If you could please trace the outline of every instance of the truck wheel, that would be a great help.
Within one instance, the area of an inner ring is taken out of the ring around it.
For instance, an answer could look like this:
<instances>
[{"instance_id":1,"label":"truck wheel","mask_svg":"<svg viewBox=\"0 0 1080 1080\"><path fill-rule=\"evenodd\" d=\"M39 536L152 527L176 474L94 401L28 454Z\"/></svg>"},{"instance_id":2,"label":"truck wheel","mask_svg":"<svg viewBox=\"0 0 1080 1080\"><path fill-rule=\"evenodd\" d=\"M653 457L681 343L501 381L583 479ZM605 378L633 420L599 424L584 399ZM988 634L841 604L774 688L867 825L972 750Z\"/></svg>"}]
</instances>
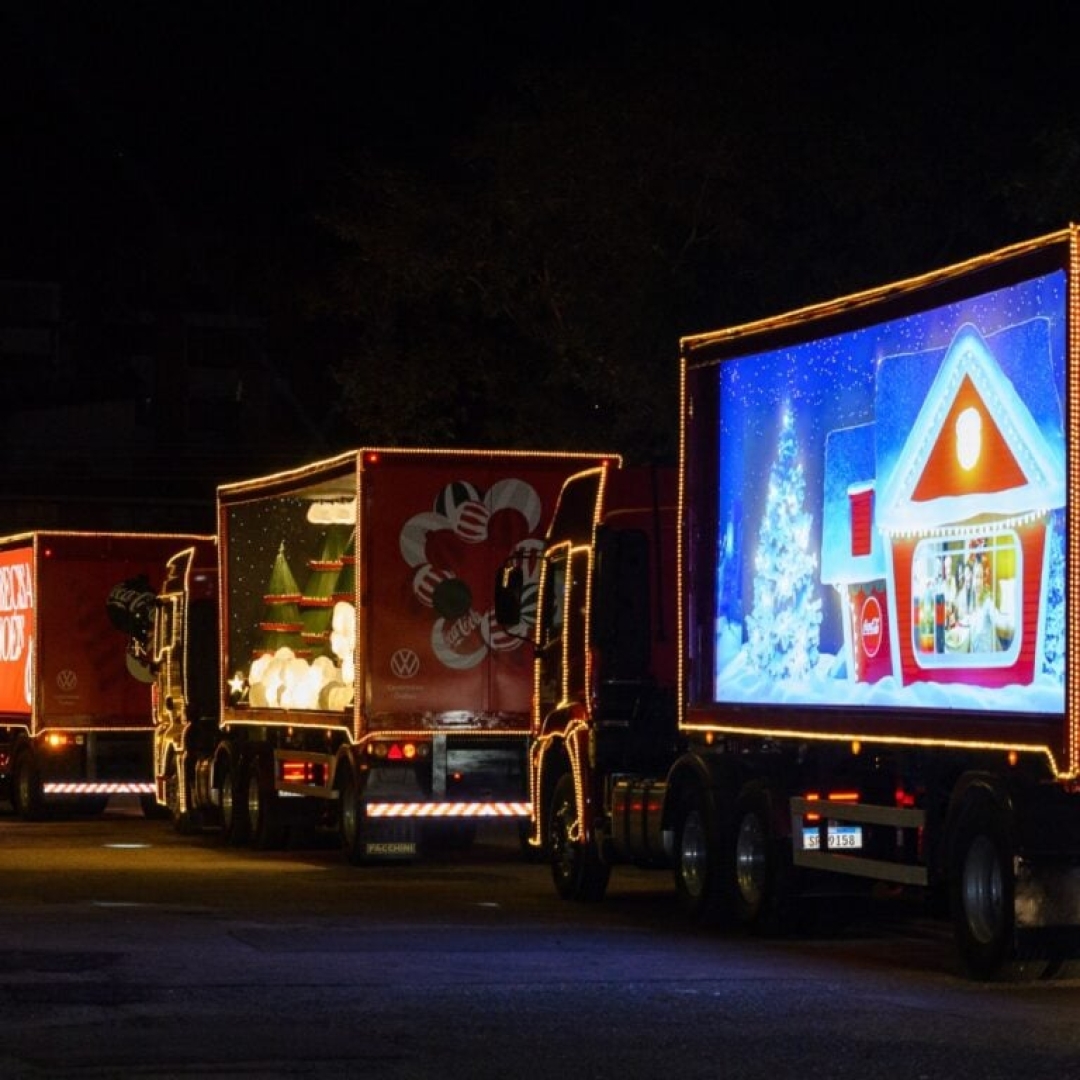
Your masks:
<instances>
[{"instance_id":1,"label":"truck wheel","mask_svg":"<svg viewBox=\"0 0 1080 1080\"><path fill-rule=\"evenodd\" d=\"M176 757L172 755L166 768L165 781L165 810L176 832L182 835L191 835L198 831L200 823L198 812L190 809L181 813L180 806L180 779Z\"/></svg>"},{"instance_id":2,"label":"truck wheel","mask_svg":"<svg viewBox=\"0 0 1080 1080\"><path fill-rule=\"evenodd\" d=\"M775 933L783 929L787 895L785 870L781 858L780 846L773 827L769 792L763 784L754 782L745 786L736 802L733 817L733 843L731 851L731 874L734 914L739 924L756 933Z\"/></svg>"},{"instance_id":3,"label":"truck wheel","mask_svg":"<svg viewBox=\"0 0 1080 1080\"><path fill-rule=\"evenodd\" d=\"M343 771L343 775L340 790L339 827L341 846L348 862L354 865L359 865L365 861L366 840L364 826L364 805L358 781L352 768L346 767Z\"/></svg>"},{"instance_id":4,"label":"truck wheel","mask_svg":"<svg viewBox=\"0 0 1080 1080\"><path fill-rule=\"evenodd\" d=\"M44 816L44 803L40 775L31 751L25 750L16 758L12 783L12 800L16 814L24 821L39 820Z\"/></svg>"},{"instance_id":5,"label":"truck wheel","mask_svg":"<svg viewBox=\"0 0 1080 1080\"><path fill-rule=\"evenodd\" d=\"M549 818L549 847L554 885L559 896L566 900L585 902L597 902L603 899L610 876L610 865L602 861L593 845L584 843L577 838L574 826L577 819L576 800L573 776L568 772L559 779L554 791Z\"/></svg>"},{"instance_id":6,"label":"truck wheel","mask_svg":"<svg viewBox=\"0 0 1080 1080\"><path fill-rule=\"evenodd\" d=\"M246 843L250 835L250 825L247 814L246 801L241 799L238 785L239 779L233 760L228 759L221 765L220 780L220 796L224 838L230 844L239 845Z\"/></svg>"},{"instance_id":7,"label":"truck wheel","mask_svg":"<svg viewBox=\"0 0 1080 1080\"><path fill-rule=\"evenodd\" d=\"M282 814L277 795L273 788L269 772L262 761L251 761L247 778L247 818L250 824L250 840L253 847L259 850L271 850L283 847L286 839L286 830L282 821Z\"/></svg>"},{"instance_id":8,"label":"truck wheel","mask_svg":"<svg viewBox=\"0 0 1080 1080\"><path fill-rule=\"evenodd\" d=\"M706 794L696 786L688 789L678 802L675 823L675 853L674 874L676 887L683 910L690 919L702 922L718 921L725 909L722 879L722 862L719 843L716 833L717 825L710 811Z\"/></svg>"},{"instance_id":9,"label":"truck wheel","mask_svg":"<svg viewBox=\"0 0 1080 1080\"><path fill-rule=\"evenodd\" d=\"M1014 907L1013 848L1008 814L987 791L979 790L970 793L960 811L952 834L949 869L949 900L955 940L962 965L970 977L983 980L993 979L1012 957L1014 946Z\"/></svg>"}]
</instances>

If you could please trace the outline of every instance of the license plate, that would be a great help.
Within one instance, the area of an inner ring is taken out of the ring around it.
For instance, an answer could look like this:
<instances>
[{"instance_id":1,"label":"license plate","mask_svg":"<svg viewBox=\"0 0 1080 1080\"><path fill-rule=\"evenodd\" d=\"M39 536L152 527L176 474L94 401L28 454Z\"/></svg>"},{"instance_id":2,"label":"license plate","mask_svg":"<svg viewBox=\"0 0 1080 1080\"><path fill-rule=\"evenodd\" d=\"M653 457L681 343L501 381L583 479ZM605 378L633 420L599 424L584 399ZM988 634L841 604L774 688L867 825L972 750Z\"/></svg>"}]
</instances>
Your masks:
<instances>
[{"instance_id":1,"label":"license plate","mask_svg":"<svg viewBox=\"0 0 1080 1080\"><path fill-rule=\"evenodd\" d=\"M828 850L849 850L862 848L862 833L861 826L853 825L829 825L827 831L827 840ZM820 850L820 833L818 829L813 827L803 827L803 850L812 851Z\"/></svg>"}]
</instances>

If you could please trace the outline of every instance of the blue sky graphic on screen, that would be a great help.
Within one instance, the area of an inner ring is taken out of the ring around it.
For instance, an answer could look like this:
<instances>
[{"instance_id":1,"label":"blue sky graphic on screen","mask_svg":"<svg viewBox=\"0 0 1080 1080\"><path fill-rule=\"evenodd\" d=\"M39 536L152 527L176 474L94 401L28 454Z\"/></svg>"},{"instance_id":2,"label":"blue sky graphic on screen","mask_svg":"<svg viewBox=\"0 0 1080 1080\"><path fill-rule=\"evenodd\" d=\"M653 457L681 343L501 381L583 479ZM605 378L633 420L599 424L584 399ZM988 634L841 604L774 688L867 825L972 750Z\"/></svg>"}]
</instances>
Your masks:
<instances>
[{"instance_id":1,"label":"blue sky graphic on screen","mask_svg":"<svg viewBox=\"0 0 1080 1080\"><path fill-rule=\"evenodd\" d=\"M1061 714L1064 710L1064 545L1066 478L1063 399L1066 344L1066 275L1055 272L965 300L847 332L718 364L720 420L715 695L717 701L926 707Z\"/></svg>"}]
</instances>

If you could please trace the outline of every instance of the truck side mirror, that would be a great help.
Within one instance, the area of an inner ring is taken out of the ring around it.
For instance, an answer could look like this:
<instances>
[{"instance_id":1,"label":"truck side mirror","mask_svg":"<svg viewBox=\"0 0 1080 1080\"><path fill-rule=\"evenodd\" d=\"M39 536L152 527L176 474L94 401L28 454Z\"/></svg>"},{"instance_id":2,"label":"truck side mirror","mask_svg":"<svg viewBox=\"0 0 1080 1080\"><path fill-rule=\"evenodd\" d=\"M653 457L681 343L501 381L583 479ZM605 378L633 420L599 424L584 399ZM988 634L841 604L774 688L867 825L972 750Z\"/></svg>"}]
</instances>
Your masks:
<instances>
[{"instance_id":1,"label":"truck side mirror","mask_svg":"<svg viewBox=\"0 0 1080 1080\"><path fill-rule=\"evenodd\" d=\"M521 566L511 561L504 564L501 568L496 581L494 600L494 608L497 621L505 628L512 628L520 623L522 615L522 595L524 583L524 574Z\"/></svg>"}]
</instances>

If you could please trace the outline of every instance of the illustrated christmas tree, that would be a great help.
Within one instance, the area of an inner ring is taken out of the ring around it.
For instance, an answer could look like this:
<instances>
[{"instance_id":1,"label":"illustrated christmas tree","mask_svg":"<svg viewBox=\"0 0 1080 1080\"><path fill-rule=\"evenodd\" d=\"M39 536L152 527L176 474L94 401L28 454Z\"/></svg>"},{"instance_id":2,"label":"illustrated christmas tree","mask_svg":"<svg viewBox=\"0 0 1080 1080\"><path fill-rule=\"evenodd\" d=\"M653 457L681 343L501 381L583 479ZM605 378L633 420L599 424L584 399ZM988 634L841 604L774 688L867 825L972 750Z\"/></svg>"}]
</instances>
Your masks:
<instances>
[{"instance_id":1,"label":"illustrated christmas tree","mask_svg":"<svg viewBox=\"0 0 1080 1080\"><path fill-rule=\"evenodd\" d=\"M303 648L302 636L303 624L300 614L301 591L285 556L283 541L274 562L267 593L263 596L264 618L258 625L264 636L262 649L256 651L256 656L263 652L273 654L279 649L285 646L298 654Z\"/></svg>"},{"instance_id":2,"label":"illustrated christmas tree","mask_svg":"<svg viewBox=\"0 0 1080 1080\"><path fill-rule=\"evenodd\" d=\"M822 602L818 593L816 577L817 557L809 548L812 515L804 509L805 479L799 455L792 411L784 409L776 457L771 469L763 517L760 526L755 562L753 611L747 618L748 638L748 659L752 668L777 679L796 679L808 675L818 663Z\"/></svg>"},{"instance_id":3,"label":"illustrated christmas tree","mask_svg":"<svg viewBox=\"0 0 1080 1080\"><path fill-rule=\"evenodd\" d=\"M308 561L309 573L299 605L299 612L303 624L302 637L305 656L312 657L329 654L329 643L332 614L338 580L344 565L343 556L347 534L342 526L331 525L328 529L320 556Z\"/></svg>"}]
</instances>

